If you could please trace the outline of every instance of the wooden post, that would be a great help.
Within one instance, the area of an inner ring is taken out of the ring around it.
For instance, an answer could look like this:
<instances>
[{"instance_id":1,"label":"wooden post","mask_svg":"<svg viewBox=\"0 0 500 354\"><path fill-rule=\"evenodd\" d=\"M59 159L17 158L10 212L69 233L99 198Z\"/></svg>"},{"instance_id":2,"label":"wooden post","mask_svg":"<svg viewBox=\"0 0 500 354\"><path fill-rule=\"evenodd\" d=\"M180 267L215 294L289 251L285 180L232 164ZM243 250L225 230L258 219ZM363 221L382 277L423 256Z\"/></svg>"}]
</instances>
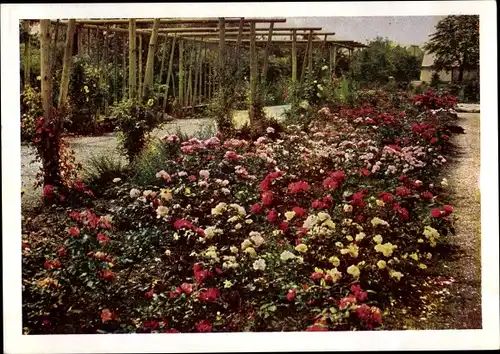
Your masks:
<instances>
[{"instance_id":1,"label":"wooden post","mask_svg":"<svg viewBox=\"0 0 500 354\"><path fill-rule=\"evenodd\" d=\"M169 64L166 81L166 86L163 104L163 111L165 111L168 100L169 87L170 79L172 75L172 71L174 54L175 49L176 45L176 37L174 34L174 37L172 41L172 45L170 53ZM175 84L175 80L172 80L173 84ZM175 88L173 91L175 96Z\"/></svg>"},{"instance_id":2,"label":"wooden post","mask_svg":"<svg viewBox=\"0 0 500 354\"><path fill-rule=\"evenodd\" d=\"M208 69L207 67L208 77L208 89L207 87L208 99L210 100L212 96L212 72L211 67L209 62L208 64Z\"/></svg>"},{"instance_id":3,"label":"wooden post","mask_svg":"<svg viewBox=\"0 0 500 354\"><path fill-rule=\"evenodd\" d=\"M239 69L239 65L240 51L242 38L243 26L243 18L241 18L239 23L239 27L237 40L236 51L236 64Z\"/></svg>"},{"instance_id":4,"label":"wooden post","mask_svg":"<svg viewBox=\"0 0 500 354\"><path fill-rule=\"evenodd\" d=\"M149 91L151 85L153 80L154 70L154 60L158 35L158 31L160 26L160 19L155 17L149 44L147 58L142 95L143 101L148 97Z\"/></svg>"},{"instance_id":5,"label":"wooden post","mask_svg":"<svg viewBox=\"0 0 500 354\"><path fill-rule=\"evenodd\" d=\"M305 77L306 68L307 60L307 56L309 44L309 42L307 42L304 53L302 65L301 70L300 82L303 82Z\"/></svg>"},{"instance_id":6,"label":"wooden post","mask_svg":"<svg viewBox=\"0 0 500 354\"><path fill-rule=\"evenodd\" d=\"M68 22L66 39L65 43L65 47L63 63L63 67L61 76L58 105L58 108L61 108L65 106L67 99L67 95L68 91L71 68L72 56L73 36L75 28L75 19L70 19Z\"/></svg>"},{"instance_id":7,"label":"wooden post","mask_svg":"<svg viewBox=\"0 0 500 354\"><path fill-rule=\"evenodd\" d=\"M296 44L297 37L296 30L292 30L292 84L295 84L297 80L297 42Z\"/></svg>"},{"instance_id":8,"label":"wooden post","mask_svg":"<svg viewBox=\"0 0 500 354\"><path fill-rule=\"evenodd\" d=\"M109 30L109 25L107 25L105 30L103 34L104 38L103 43L104 41L103 56L103 68L104 66L103 75L103 82L102 82L107 88L108 84L108 56L109 52L108 48L109 44L108 34ZM108 114L108 91L106 88L104 98L104 115L107 116Z\"/></svg>"},{"instance_id":9,"label":"wooden post","mask_svg":"<svg viewBox=\"0 0 500 354\"><path fill-rule=\"evenodd\" d=\"M268 62L269 50L271 45L273 32L274 23L272 21L270 24L268 36L263 60L263 69L262 76L264 81L266 81L267 74L268 70Z\"/></svg>"},{"instance_id":10,"label":"wooden post","mask_svg":"<svg viewBox=\"0 0 500 354\"><path fill-rule=\"evenodd\" d=\"M49 53L50 57L49 61L50 63L50 73L52 74L56 60L57 46L57 42L59 34L58 35L59 31L60 20L58 19L55 25L55 30L52 47Z\"/></svg>"},{"instance_id":11,"label":"wooden post","mask_svg":"<svg viewBox=\"0 0 500 354\"><path fill-rule=\"evenodd\" d=\"M161 62L159 77L158 83L160 83L161 84L163 76L165 60L166 60L166 54L168 50L168 37L165 37L165 41L164 41L162 57ZM160 88L159 91L157 92L160 92Z\"/></svg>"},{"instance_id":12,"label":"wooden post","mask_svg":"<svg viewBox=\"0 0 500 354\"><path fill-rule=\"evenodd\" d=\"M41 91L42 105L45 119L49 120L51 115L52 99L52 80L50 58L50 47L51 42L50 27L50 20L40 20L40 41L41 79Z\"/></svg>"},{"instance_id":13,"label":"wooden post","mask_svg":"<svg viewBox=\"0 0 500 354\"><path fill-rule=\"evenodd\" d=\"M308 44L308 75L310 79L313 77L313 44L312 39L313 35L313 31L310 31L309 35Z\"/></svg>"},{"instance_id":14,"label":"wooden post","mask_svg":"<svg viewBox=\"0 0 500 354\"><path fill-rule=\"evenodd\" d=\"M87 50L89 58L91 57L91 31L89 27L87 30Z\"/></svg>"},{"instance_id":15,"label":"wooden post","mask_svg":"<svg viewBox=\"0 0 500 354\"><path fill-rule=\"evenodd\" d=\"M129 99L133 99L137 97L136 84L137 82L136 75L136 19L130 19L129 22Z\"/></svg>"},{"instance_id":16,"label":"wooden post","mask_svg":"<svg viewBox=\"0 0 500 354\"><path fill-rule=\"evenodd\" d=\"M194 49L191 45L190 47L189 64L189 69L187 79L187 105L192 105L193 96L192 77L194 58L195 53Z\"/></svg>"},{"instance_id":17,"label":"wooden post","mask_svg":"<svg viewBox=\"0 0 500 354\"><path fill-rule=\"evenodd\" d=\"M199 100L198 100L200 104L202 103L203 91L203 65L205 57L206 46L203 45L205 44L200 44L200 53L199 72L199 91L198 89Z\"/></svg>"},{"instance_id":18,"label":"wooden post","mask_svg":"<svg viewBox=\"0 0 500 354\"><path fill-rule=\"evenodd\" d=\"M45 145L42 151L43 185L61 186L59 160L59 149L61 122L57 116L52 116L52 75L51 73L52 65L50 61L55 57L50 55L51 45L50 24L51 20L40 20L40 58L41 80L41 98L45 121L44 126L48 127L47 123L52 121L54 128L53 135L43 138L42 143Z\"/></svg>"},{"instance_id":19,"label":"wooden post","mask_svg":"<svg viewBox=\"0 0 500 354\"><path fill-rule=\"evenodd\" d=\"M224 72L225 66L225 18L221 17L220 19L219 17L219 61L218 74L219 84L222 85L222 73Z\"/></svg>"},{"instance_id":20,"label":"wooden post","mask_svg":"<svg viewBox=\"0 0 500 354\"><path fill-rule=\"evenodd\" d=\"M118 101L118 43L116 33L113 35L114 43L113 57L114 59L114 91L113 104L117 103Z\"/></svg>"},{"instance_id":21,"label":"wooden post","mask_svg":"<svg viewBox=\"0 0 500 354\"><path fill-rule=\"evenodd\" d=\"M179 79L178 85L179 99L179 104L182 108L183 107L184 101L184 40L180 38L179 43L179 75L178 79Z\"/></svg>"},{"instance_id":22,"label":"wooden post","mask_svg":"<svg viewBox=\"0 0 500 354\"><path fill-rule=\"evenodd\" d=\"M254 107L256 102L257 80L257 64L255 34L255 22L251 22L250 25L250 100L249 104L250 112L249 116L250 120L250 125L254 125L253 124L255 118L255 114Z\"/></svg>"},{"instance_id":23,"label":"wooden post","mask_svg":"<svg viewBox=\"0 0 500 354\"><path fill-rule=\"evenodd\" d=\"M78 55L82 55L84 54L83 41L83 29L82 27L78 27Z\"/></svg>"},{"instance_id":24,"label":"wooden post","mask_svg":"<svg viewBox=\"0 0 500 354\"><path fill-rule=\"evenodd\" d=\"M122 77L122 100L125 100L127 96L127 47L127 43L125 39L123 42L123 58Z\"/></svg>"},{"instance_id":25,"label":"wooden post","mask_svg":"<svg viewBox=\"0 0 500 354\"><path fill-rule=\"evenodd\" d=\"M142 88L143 84L142 79L143 81L142 55L142 51L143 45L142 40L142 36L140 33L139 37L138 46L138 87L137 98L140 98L142 94Z\"/></svg>"},{"instance_id":26,"label":"wooden post","mask_svg":"<svg viewBox=\"0 0 500 354\"><path fill-rule=\"evenodd\" d=\"M24 55L24 85L26 86L30 86L31 56L31 43L30 28L30 24L28 20L24 20L23 24L24 28L24 30L27 34L27 37L25 42Z\"/></svg>"},{"instance_id":27,"label":"wooden post","mask_svg":"<svg viewBox=\"0 0 500 354\"><path fill-rule=\"evenodd\" d=\"M199 43L196 47L195 58L196 58L195 63L194 74L194 78L193 87L194 85L193 94L193 108L196 103L197 103L198 99L199 91L198 93L199 81L199 72L201 60L201 54L200 45Z\"/></svg>"}]
</instances>

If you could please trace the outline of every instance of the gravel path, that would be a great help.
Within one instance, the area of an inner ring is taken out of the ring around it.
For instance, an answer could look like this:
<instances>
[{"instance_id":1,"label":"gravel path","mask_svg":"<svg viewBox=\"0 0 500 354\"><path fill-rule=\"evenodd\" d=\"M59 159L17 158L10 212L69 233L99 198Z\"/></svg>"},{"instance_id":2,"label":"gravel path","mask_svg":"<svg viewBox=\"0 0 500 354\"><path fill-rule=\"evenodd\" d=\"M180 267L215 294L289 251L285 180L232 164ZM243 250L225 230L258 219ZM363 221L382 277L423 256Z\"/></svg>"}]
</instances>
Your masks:
<instances>
[{"instance_id":1,"label":"gravel path","mask_svg":"<svg viewBox=\"0 0 500 354\"><path fill-rule=\"evenodd\" d=\"M456 225L457 232L452 241L458 249L459 254L447 263L445 260L443 267L445 272L454 277L455 281L449 287L450 296L447 302L443 303L443 308L447 311L440 316L444 329L482 329L481 300L481 217L480 212L481 208L479 182L480 162L480 115L476 113L459 113L460 121L456 124L465 128L465 133L455 137L454 141L458 150L458 154L453 160L448 176L449 183L452 188L454 212L458 218Z\"/></svg>"},{"instance_id":2,"label":"gravel path","mask_svg":"<svg viewBox=\"0 0 500 354\"><path fill-rule=\"evenodd\" d=\"M115 134L106 134L106 135L95 137L88 137L68 138L69 147L74 150L75 154L76 160L85 166L85 162L95 155L103 155L103 154L120 156L117 149L117 140ZM35 158L35 153L34 149L26 145L21 145L21 171L22 187L25 193L22 198L22 206L23 210L31 209L41 202L41 188L33 189L33 184L35 180L36 173L40 170L41 164L38 162L32 163ZM206 118L192 119L176 120L166 124L153 132L153 136L161 137L166 134L173 134L180 130L185 134L190 136L194 136L202 129L213 127L212 131L216 132L214 119ZM265 107L266 115L278 118L282 117L283 110L289 108L286 104L285 106L275 106ZM237 126L241 126L248 118L248 111L234 111L234 119Z\"/></svg>"}]
</instances>

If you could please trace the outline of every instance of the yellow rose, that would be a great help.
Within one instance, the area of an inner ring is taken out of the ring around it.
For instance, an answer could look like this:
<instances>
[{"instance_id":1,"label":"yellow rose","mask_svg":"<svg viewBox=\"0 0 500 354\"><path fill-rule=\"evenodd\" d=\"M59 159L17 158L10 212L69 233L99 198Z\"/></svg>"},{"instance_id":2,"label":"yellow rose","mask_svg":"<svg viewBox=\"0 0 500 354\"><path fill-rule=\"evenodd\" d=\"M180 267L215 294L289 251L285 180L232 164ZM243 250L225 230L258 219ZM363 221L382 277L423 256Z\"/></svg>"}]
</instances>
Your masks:
<instances>
[{"instance_id":1,"label":"yellow rose","mask_svg":"<svg viewBox=\"0 0 500 354\"><path fill-rule=\"evenodd\" d=\"M416 261L418 261L419 258L417 254L415 253L413 253L409 256Z\"/></svg>"},{"instance_id":2,"label":"yellow rose","mask_svg":"<svg viewBox=\"0 0 500 354\"><path fill-rule=\"evenodd\" d=\"M376 202L377 206L383 207L384 205L385 207L385 203L381 200L377 199Z\"/></svg>"},{"instance_id":3,"label":"yellow rose","mask_svg":"<svg viewBox=\"0 0 500 354\"><path fill-rule=\"evenodd\" d=\"M294 211L289 211L284 214L287 221L289 221L293 219L296 214Z\"/></svg>"},{"instance_id":4,"label":"yellow rose","mask_svg":"<svg viewBox=\"0 0 500 354\"><path fill-rule=\"evenodd\" d=\"M248 254L252 257L255 257L256 256L256 252L254 248L253 247L249 247L245 249L244 252Z\"/></svg>"},{"instance_id":5,"label":"yellow rose","mask_svg":"<svg viewBox=\"0 0 500 354\"><path fill-rule=\"evenodd\" d=\"M334 256L333 256L331 257L330 257L328 261L335 267L338 267L340 265L340 261L338 257Z\"/></svg>"},{"instance_id":6,"label":"yellow rose","mask_svg":"<svg viewBox=\"0 0 500 354\"><path fill-rule=\"evenodd\" d=\"M355 240L359 242L360 241L366 237L366 234L363 232L361 232L357 234L355 238Z\"/></svg>"},{"instance_id":7,"label":"yellow rose","mask_svg":"<svg viewBox=\"0 0 500 354\"><path fill-rule=\"evenodd\" d=\"M380 244L384 241L383 240L382 236L378 234L377 236L376 234L373 238L373 241L378 244Z\"/></svg>"},{"instance_id":8,"label":"yellow rose","mask_svg":"<svg viewBox=\"0 0 500 354\"><path fill-rule=\"evenodd\" d=\"M355 278L358 278L360 275L360 269L355 265L351 265L351 266L347 268L347 273L351 275Z\"/></svg>"},{"instance_id":9,"label":"yellow rose","mask_svg":"<svg viewBox=\"0 0 500 354\"><path fill-rule=\"evenodd\" d=\"M303 253L307 252L308 248L307 245L300 243L302 244L297 245L295 248L296 251L299 252Z\"/></svg>"},{"instance_id":10,"label":"yellow rose","mask_svg":"<svg viewBox=\"0 0 500 354\"><path fill-rule=\"evenodd\" d=\"M382 260L379 260L377 263L377 265L379 269L383 269L386 268L386 261Z\"/></svg>"}]
</instances>

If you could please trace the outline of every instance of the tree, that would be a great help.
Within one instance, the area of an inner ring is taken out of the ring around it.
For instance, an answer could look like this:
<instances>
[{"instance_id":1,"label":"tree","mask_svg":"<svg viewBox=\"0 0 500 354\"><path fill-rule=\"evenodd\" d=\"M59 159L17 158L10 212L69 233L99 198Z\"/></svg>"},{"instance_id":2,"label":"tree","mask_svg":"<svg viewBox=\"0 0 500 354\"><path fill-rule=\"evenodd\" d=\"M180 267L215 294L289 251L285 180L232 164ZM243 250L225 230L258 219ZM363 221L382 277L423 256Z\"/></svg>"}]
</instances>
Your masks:
<instances>
[{"instance_id":1,"label":"tree","mask_svg":"<svg viewBox=\"0 0 500 354\"><path fill-rule=\"evenodd\" d=\"M479 15L454 15L452 16L447 16L436 25L436 32L431 35L431 39L425 46L426 51L430 53L435 54L436 58L434 65L436 70L447 70L454 65L458 65L459 73L458 81L462 83L464 71L478 69L479 65Z\"/></svg>"}]
</instances>

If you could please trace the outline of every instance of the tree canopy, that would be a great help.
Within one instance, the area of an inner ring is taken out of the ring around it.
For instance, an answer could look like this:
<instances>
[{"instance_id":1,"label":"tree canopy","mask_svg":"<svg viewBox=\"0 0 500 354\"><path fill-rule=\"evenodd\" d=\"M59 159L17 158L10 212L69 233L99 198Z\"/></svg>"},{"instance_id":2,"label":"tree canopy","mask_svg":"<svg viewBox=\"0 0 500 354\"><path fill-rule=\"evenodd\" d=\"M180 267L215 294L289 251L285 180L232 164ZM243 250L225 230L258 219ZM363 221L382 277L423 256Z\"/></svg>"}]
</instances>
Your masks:
<instances>
[{"instance_id":1,"label":"tree canopy","mask_svg":"<svg viewBox=\"0 0 500 354\"><path fill-rule=\"evenodd\" d=\"M455 65L459 67L460 72L458 81L462 80L464 70L471 70L479 68L479 15L454 15L452 16L447 16L436 25L436 32L432 34L430 40L425 47L426 51L435 55L436 57L434 64L436 70L448 69Z\"/></svg>"}]
</instances>

